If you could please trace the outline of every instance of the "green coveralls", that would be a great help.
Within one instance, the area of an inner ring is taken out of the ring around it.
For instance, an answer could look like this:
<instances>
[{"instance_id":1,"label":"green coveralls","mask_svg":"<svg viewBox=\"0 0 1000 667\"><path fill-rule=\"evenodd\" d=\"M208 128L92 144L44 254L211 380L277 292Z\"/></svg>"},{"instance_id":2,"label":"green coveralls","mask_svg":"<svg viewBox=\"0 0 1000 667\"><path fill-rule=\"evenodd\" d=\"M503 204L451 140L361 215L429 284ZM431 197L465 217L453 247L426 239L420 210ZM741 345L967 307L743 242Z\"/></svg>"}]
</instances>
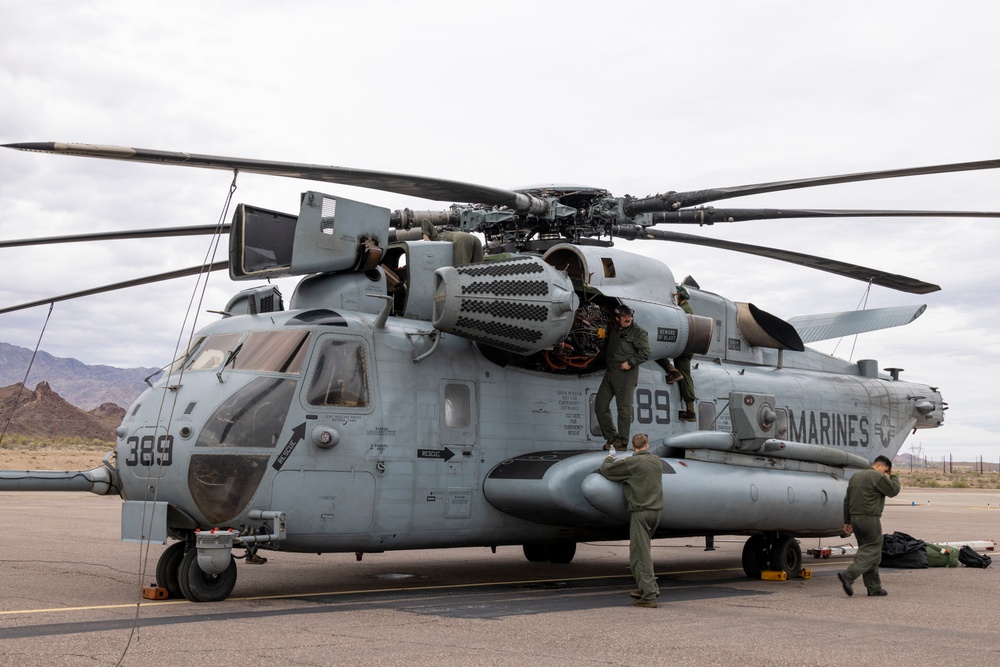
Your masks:
<instances>
[{"instance_id":1,"label":"green coveralls","mask_svg":"<svg viewBox=\"0 0 1000 667\"><path fill-rule=\"evenodd\" d=\"M676 369L682 373L683 377L679 384L679 392L683 401L687 403L694 403L696 399L695 391L691 369L691 361L694 354L685 354L674 358L674 365ZM680 303L680 307L686 314L692 314L692 309L686 300Z\"/></svg>"},{"instance_id":2,"label":"green coveralls","mask_svg":"<svg viewBox=\"0 0 1000 667\"><path fill-rule=\"evenodd\" d=\"M897 474L885 475L870 467L857 473L850 479L844 502L844 522L850 524L858 542L858 550L852 563L844 573L851 583L859 576L863 576L863 581L869 593L876 593L881 587L879 572L883 542L883 536L880 518L882 514L886 497L894 497L900 492L900 483Z\"/></svg>"},{"instance_id":3,"label":"green coveralls","mask_svg":"<svg viewBox=\"0 0 1000 667\"><path fill-rule=\"evenodd\" d=\"M438 231L434 225L428 220L424 219L421 223L422 234L427 236L430 241L448 241L453 243L453 262L456 267L475 262L483 261L484 253L482 244L478 237L466 232L458 231Z\"/></svg>"},{"instance_id":4,"label":"green coveralls","mask_svg":"<svg viewBox=\"0 0 1000 667\"><path fill-rule=\"evenodd\" d=\"M632 456L616 460L609 455L604 461L599 472L610 481L623 482L625 497L630 514L630 544L629 554L630 566L642 598L646 600L654 600L659 594L651 556L651 538L657 527L664 504L662 482L662 460L647 450L634 452Z\"/></svg>"},{"instance_id":5,"label":"green coveralls","mask_svg":"<svg viewBox=\"0 0 1000 667\"><path fill-rule=\"evenodd\" d=\"M615 327L610 333L605 352L607 369L595 399L595 410L599 426L605 440L609 442L618 437L626 448L630 442L629 436L633 415L634 390L637 384L640 365L649 359L651 351L647 332L634 322L626 328ZM617 430L611 414L610 404L613 395L617 406ZM631 367L628 371L621 370L620 365L627 360Z\"/></svg>"}]
</instances>

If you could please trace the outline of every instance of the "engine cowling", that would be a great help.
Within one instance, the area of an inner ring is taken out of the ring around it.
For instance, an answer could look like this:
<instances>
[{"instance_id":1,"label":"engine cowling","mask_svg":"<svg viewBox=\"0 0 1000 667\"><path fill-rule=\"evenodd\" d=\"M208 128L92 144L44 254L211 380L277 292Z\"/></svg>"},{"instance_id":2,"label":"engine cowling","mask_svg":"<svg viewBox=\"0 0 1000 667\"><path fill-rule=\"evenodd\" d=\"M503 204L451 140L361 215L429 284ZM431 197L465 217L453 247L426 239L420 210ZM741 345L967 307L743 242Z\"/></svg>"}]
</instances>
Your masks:
<instances>
[{"instance_id":1,"label":"engine cowling","mask_svg":"<svg viewBox=\"0 0 1000 667\"><path fill-rule=\"evenodd\" d=\"M527 355L551 348L570 333L579 302L569 276L534 256L523 256L500 261L483 262L456 267L445 267L435 270L435 289L432 322L437 329L458 335L483 344L523 355Z\"/></svg>"},{"instance_id":2,"label":"engine cowling","mask_svg":"<svg viewBox=\"0 0 1000 667\"><path fill-rule=\"evenodd\" d=\"M523 356L556 348L571 349L573 354L590 358L599 356L617 304L629 305L635 313L635 321L648 332L652 359L673 358L684 353L705 353L712 342L713 319L689 314L670 302L674 282L669 269L657 260L607 248L586 248L566 244L553 247L543 258L530 255L435 270L433 322L436 329Z\"/></svg>"}]
</instances>

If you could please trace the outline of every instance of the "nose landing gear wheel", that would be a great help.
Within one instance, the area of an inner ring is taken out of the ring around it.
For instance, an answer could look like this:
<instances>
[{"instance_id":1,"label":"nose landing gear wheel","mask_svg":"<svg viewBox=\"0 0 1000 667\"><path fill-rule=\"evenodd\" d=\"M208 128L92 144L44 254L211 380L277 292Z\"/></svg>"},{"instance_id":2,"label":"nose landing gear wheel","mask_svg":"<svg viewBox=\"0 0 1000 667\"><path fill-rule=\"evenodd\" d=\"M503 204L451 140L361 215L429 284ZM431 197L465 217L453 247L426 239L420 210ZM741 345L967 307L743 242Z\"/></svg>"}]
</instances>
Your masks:
<instances>
[{"instance_id":1,"label":"nose landing gear wheel","mask_svg":"<svg viewBox=\"0 0 1000 667\"><path fill-rule=\"evenodd\" d=\"M224 572L214 575L207 574L199 567L197 559L197 549L193 548L183 557L179 569L179 585L184 597L192 602L211 602L224 600L230 595L235 586L237 575L236 561L231 559L228 566Z\"/></svg>"},{"instance_id":2,"label":"nose landing gear wheel","mask_svg":"<svg viewBox=\"0 0 1000 667\"><path fill-rule=\"evenodd\" d=\"M181 541L172 544L162 553L158 561L156 571L156 579L157 585L167 589L170 598L179 599L184 597L179 581L179 569L184 556L185 542Z\"/></svg>"}]
</instances>

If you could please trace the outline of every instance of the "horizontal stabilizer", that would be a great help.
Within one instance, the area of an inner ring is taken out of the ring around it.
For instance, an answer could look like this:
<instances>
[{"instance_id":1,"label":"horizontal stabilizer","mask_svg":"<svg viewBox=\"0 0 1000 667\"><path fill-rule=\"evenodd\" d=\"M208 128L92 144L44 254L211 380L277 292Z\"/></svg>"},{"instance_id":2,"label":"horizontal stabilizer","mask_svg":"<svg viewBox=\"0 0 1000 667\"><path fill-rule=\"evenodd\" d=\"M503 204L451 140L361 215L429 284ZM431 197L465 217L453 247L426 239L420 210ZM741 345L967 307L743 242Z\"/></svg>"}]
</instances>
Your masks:
<instances>
[{"instance_id":1,"label":"horizontal stabilizer","mask_svg":"<svg viewBox=\"0 0 1000 667\"><path fill-rule=\"evenodd\" d=\"M906 306L799 316L789 318L787 322L794 327L804 343L826 340L862 333L906 325L918 318L926 310L926 305Z\"/></svg>"}]
</instances>

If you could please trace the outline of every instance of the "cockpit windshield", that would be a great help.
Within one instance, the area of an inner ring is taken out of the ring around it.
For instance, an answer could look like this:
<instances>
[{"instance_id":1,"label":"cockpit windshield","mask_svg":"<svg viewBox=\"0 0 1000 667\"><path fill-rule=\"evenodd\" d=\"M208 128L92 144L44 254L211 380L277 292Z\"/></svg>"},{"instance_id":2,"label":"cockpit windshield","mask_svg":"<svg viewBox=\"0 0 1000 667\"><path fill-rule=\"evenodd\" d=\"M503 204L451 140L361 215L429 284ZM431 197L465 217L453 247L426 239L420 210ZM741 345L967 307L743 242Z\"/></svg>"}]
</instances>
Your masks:
<instances>
[{"instance_id":1,"label":"cockpit windshield","mask_svg":"<svg viewBox=\"0 0 1000 667\"><path fill-rule=\"evenodd\" d=\"M209 337L188 368L189 371L216 370L225 362L226 369L233 370L267 372L289 374L300 374L310 335L308 331L285 330L287 331L255 331L250 333L241 341L245 334L241 332L218 334Z\"/></svg>"},{"instance_id":2,"label":"cockpit windshield","mask_svg":"<svg viewBox=\"0 0 1000 667\"><path fill-rule=\"evenodd\" d=\"M232 356L226 367L234 370L255 371L294 374L300 374L307 345L308 331L252 331L242 343L238 354Z\"/></svg>"}]
</instances>

